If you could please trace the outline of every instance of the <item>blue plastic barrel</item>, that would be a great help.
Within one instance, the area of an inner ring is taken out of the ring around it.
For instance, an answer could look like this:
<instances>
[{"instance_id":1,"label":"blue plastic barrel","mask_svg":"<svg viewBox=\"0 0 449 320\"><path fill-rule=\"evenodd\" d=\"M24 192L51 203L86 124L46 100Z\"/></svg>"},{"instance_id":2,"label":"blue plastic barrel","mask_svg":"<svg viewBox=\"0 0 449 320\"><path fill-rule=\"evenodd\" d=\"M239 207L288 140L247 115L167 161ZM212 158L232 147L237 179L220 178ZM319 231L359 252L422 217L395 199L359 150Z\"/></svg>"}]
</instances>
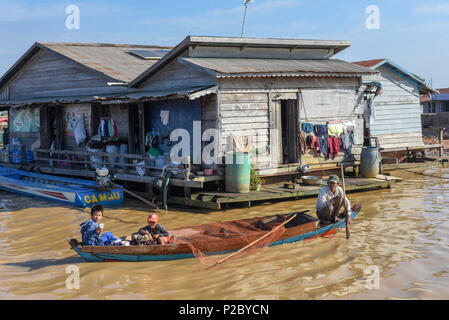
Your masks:
<instances>
[{"instance_id":1,"label":"blue plastic barrel","mask_svg":"<svg viewBox=\"0 0 449 320\"><path fill-rule=\"evenodd\" d=\"M379 172L379 165L380 159L379 152L377 147L363 147L362 150L361 154L360 167L360 171L362 176L368 178L376 178Z\"/></svg>"},{"instance_id":2,"label":"blue plastic barrel","mask_svg":"<svg viewBox=\"0 0 449 320\"><path fill-rule=\"evenodd\" d=\"M33 163L34 161L34 156L32 151L31 150L27 150L25 154L26 162L27 163Z\"/></svg>"},{"instance_id":3,"label":"blue plastic barrel","mask_svg":"<svg viewBox=\"0 0 449 320\"><path fill-rule=\"evenodd\" d=\"M17 156L18 146L16 145L10 145L9 153L10 155L10 163L11 163L15 164L19 162L17 162Z\"/></svg>"},{"instance_id":4,"label":"blue plastic barrel","mask_svg":"<svg viewBox=\"0 0 449 320\"><path fill-rule=\"evenodd\" d=\"M250 188L250 177L251 171L250 154L242 152L228 152L226 156L226 171L225 178L226 192L241 193L248 193Z\"/></svg>"}]
</instances>

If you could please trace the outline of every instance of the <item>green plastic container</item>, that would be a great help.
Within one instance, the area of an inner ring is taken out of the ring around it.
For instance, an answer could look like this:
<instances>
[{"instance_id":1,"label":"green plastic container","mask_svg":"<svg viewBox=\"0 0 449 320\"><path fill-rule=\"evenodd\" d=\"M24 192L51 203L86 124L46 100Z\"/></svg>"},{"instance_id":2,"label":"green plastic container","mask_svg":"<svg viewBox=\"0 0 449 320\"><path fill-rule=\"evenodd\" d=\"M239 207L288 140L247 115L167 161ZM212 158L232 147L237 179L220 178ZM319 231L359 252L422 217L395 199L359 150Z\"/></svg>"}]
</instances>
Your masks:
<instances>
[{"instance_id":1,"label":"green plastic container","mask_svg":"<svg viewBox=\"0 0 449 320\"><path fill-rule=\"evenodd\" d=\"M251 169L250 154L241 152L228 152L226 155L226 169L225 178L226 192L239 193L248 193L250 188L250 177Z\"/></svg>"}]
</instances>

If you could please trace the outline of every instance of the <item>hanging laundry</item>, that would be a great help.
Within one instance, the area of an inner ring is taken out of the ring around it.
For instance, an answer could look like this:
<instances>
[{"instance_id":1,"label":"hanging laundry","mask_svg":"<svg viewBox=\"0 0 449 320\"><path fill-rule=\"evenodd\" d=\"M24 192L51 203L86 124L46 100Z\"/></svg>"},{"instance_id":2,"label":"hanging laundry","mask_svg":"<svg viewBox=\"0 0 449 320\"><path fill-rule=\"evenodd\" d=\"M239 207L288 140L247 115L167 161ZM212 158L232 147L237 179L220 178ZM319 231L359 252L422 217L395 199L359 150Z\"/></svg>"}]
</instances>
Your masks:
<instances>
[{"instance_id":1,"label":"hanging laundry","mask_svg":"<svg viewBox=\"0 0 449 320\"><path fill-rule=\"evenodd\" d=\"M302 130L300 130L299 135L299 141L301 152L304 155L306 153L307 147L307 140L305 132Z\"/></svg>"},{"instance_id":2,"label":"hanging laundry","mask_svg":"<svg viewBox=\"0 0 449 320\"><path fill-rule=\"evenodd\" d=\"M347 120L349 121L344 121L343 124L343 133L345 133L349 131L353 131L356 125L355 124L355 120Z\"/></svg>"},{"instance_id":3,"label":"hanging laundry","mask_svg":"<svg viewBox=\"0 0 449 320\"><path fill-rule=\"evenodd\" d=\"M166 110L161 110L160 112L160 116L162 124L164 125L168 125L169 121L169 115L170 111Z\"/></svg>"},{"instance_id":4,"label":"hanging laundry","mask_svg":"<svg viewBox=\"0 0 449 320\"><path fill-rule=\"evenodd\" d=\"M111 120L107 120L108 122L108 133L110 138L112 138L114 135L113 129L113 125Z\"/></svg>"},{"instance_id":5,"label":"hanging laundry","mask_svg":"<svg viewBox=\"0 0 449 320\"><path fill-rule=\"evenodd\" d=\"M114 141L116 141L118 138L118 131L117 127L116 120L111 120L112 134L111 136Z\"/></svg>"},{"instance_id":6,"label":"hanging laundry","mask_svg":"<svg viewBox=\"0 0 449 320\"><path fill-rule=\"evenodd\" d=\"M313 133L314 125L311 123L302 123L302 125L301 126L303 131L307 133Z\"/></svg>"},{"instance_id":7,"label":"hanging laundry","mask_svg":"<svg viewBox=\"0 0 449 320\"><path fill-rule=\"evenodd\" d=\"M369 98L365 100L364 109L364 117L367 129L368 128L373 124L373 123L376 118L376 116L374 106L374 102L372 97Z\"/></svg>"},{"instance_id":8,"label":"hanging laundry","mask_svg":"<svg viewBox=\"0 0 449 320\"><path fill-rule=\"evenodd\" d=\"M340 138L338 137L330 137L328 138L329 152L329 158L333 159L338 156L338 154L340 150Z\"/></svg>"},{"instance_id":9,"label":"hanging laundry","mask_svg":"<svg viewBox=\"0 0 449 320\"><path fill-rule=\"evenodd\" d=\"M108 120L102 119L101 118L100 123L98 130L99 135L100 133L101 139L102 141L106 140L110 137L109 132Z\"/></svg>"},{"instance_id":10,"label":"hanging laundry","mask_svg":"<svg viewBox=\"0 0 449 320\"><path fill-rule=\"evenodd\" d=\"M346 131L341 137L342 146L343 148L346 152L346 156L348 157L352 157L352 146L354 143L354 135L353 131Z\"/></svg>"},{"instance_id":11,"label":"hanging laundry","mask_svg":"<svg viewBox=\"0 0 449 320\"><path fill-rule=\"evenodd\" d=\"M327 125L326 124L324 125L316 125L314 126L315 132L317 137L324 136L326 136L328 133Z\"/></svg>"},{"instance_id":12,"label":"hanging laundry","mask_svg":"<svg viewBox=\"0 0 449 320\"><path fill-rule=\"evenodd\" d=\"M311 150L316 152L317 156L318 155L320 154L320 150L319 148L318 139L313 134L308 134L306 138L307 142L307 144Z\"/></svg>"},{"instance_id":13,"label":"hanging laundry","mask_svg":"<svg viewBox=\"0 0 449 320\"><path fill-rule=\"evenodd\" d=\"M327 132L329 136L338 137L342 135L343 133L343 123L340 121L329 121L327 125L328 131L329 132Z\"/></svg>"},{"instance_id":14,"label":"hanging laundry","mask_svg":"<svg viewBox=\"0 0 449 320\"><path fill-rule=\"evenodd\" d=\"M326 136L324 135L322 135L317 137L320 151L325 157L328 156L328 141Z\"/></svg>"}]
</instances>

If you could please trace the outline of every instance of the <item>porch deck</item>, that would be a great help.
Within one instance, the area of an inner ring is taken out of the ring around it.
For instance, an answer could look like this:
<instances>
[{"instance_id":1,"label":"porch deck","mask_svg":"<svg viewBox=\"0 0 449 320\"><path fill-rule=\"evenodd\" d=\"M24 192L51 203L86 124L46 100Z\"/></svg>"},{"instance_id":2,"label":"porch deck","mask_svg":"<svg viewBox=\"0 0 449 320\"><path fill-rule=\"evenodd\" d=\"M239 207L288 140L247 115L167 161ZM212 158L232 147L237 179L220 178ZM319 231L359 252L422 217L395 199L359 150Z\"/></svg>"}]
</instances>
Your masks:
<instances>
[{"instance_id":1,"label":"porch deck","mask_svg":"<svg viewBox=\"0 0 449 320\"><path fill-rule=\"evenodd\" d=\"M191 194L190 197L181 197L171 196L168 203L191 207L196 207L211 210L221 210L226 208L230 205L246 205L249 207L256 202L265 201L291 200L317 196L322 186L308 186L300 184L290 184L289 188L285 187L286 182L267 185L263 185L260 191L251 191L247 193L205 192L196 192ZM391 184L403 180L400 178L383 175L378 175L376 178L345 177L345 186L348 193L374 190L379 189L390 188Z\"/></svg>"}]
</instances>

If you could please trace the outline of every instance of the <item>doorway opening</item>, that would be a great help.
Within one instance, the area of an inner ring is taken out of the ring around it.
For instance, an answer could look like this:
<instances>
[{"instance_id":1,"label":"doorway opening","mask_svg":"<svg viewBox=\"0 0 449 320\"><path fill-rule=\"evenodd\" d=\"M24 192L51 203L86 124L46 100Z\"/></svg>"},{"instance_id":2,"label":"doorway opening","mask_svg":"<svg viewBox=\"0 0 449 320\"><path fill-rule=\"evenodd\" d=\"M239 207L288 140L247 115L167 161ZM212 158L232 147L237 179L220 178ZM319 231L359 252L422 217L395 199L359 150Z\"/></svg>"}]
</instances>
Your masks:
<instances>
[{"instance_id":1,"label":"doorway opening","mask_svg":"<svg viewBox=\"0 0 449 320\"><path fill-rule=\"evenodd\" d=\"M297 100L281 100L281 110L282 152L282 163L284 164L299 163L300 159L299 144L298 137L299 139L299 120L298 105Z\"/></svg>"}]
</instances>

